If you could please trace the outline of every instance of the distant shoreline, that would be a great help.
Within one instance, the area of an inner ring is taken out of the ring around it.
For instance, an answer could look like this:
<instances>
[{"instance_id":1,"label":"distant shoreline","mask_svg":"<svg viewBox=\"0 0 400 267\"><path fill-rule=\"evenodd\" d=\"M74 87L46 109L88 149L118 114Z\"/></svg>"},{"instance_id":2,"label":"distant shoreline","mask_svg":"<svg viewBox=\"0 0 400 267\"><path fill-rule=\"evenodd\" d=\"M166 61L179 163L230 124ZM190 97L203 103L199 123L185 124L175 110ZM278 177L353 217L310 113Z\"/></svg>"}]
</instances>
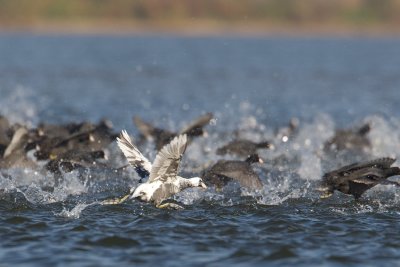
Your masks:
<instances>
[{"instance_id":1,"label":"distant shoreline","mask_svg":"<svg viewBox=\"0 0 400 267\"><path fill-rule=\"evenodd\" d=\"M400 37L400 28L395 25L370 25L366 26L348 25L326 24L319 25L315 23L296 25L291 25L255 23L235 23L229 24L225 23L201 22L178 23L174 24L161 22L149 24L124 22L125 23L111 23L105 22L92 21L80 23L52 22L44 22L28 24L12 25L0 25L0 34L9 33L27 33L57 35L79 34L88 35L171 35L201 37L202 36L230 36L257 37L280 36L325 36L350 37L354 36L367 37Z\"/></svg>"}]
</instances>

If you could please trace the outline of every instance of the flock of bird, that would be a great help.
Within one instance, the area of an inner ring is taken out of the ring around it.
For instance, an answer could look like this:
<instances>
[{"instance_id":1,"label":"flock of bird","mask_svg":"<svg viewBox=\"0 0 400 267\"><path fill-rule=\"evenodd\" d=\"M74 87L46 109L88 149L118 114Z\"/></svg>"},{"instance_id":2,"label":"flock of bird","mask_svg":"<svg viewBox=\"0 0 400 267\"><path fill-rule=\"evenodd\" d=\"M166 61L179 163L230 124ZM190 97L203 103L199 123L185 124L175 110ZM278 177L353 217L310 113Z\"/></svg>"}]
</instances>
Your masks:
<instances>
[{"instance_id":1,"label":"flock of bird","mask_svg":"<svg viewBox=\"0 0 400 267\"><path fill-rule=\"evenodd\" d=\"M0 116L0 170L12 168L30 168L53 173L57 179L62 179L62 174L78 168L110 167L105 158L105 149L115 140L128 162L135 170L141 179L138 186L130 189L129 194L115 199L104 200L101 204L118 204L130 199L136 199L146 202L150 202L160 208L182 208L178 204L170 201L172 196L189 187L199 187L204 189L208 186L213 186L219 190L232 181L250 190L258 190L263 188L263 183L256 171L252 167L253 163L264 163L258 154L258 149L274 149L274 144L269 141L257 142L238 138L215 150L216 155L233 155L244 160L220 160L208 167L196 177L186 178L178 175L179 165L187 147L193 139L199 136L206 136L205 128L214 117L210 112L199 117L179 132L173 132L158 128L136 116L132 119L140 134L137 142L132 141L128 133L124 130L119 134L115 133L110 122L106 120L101 121L97 124L85 122L62 125L46 124L42 123L35 128L29 129L25 126L18 124L12 124L4 117ZM400 186L397 182L386 179L400 174L400 167L391 167L396 160L391 158L378 158L378 159L354 163L326 173L322 177L318 190L321 191L321 198L330 197L336 190L346 194L353 195L357 200L367 190L378 184L389 184ZM367 124L355 130L337 130L334 136L325 142L324 151L328 154L344 150L361 151L371 145L367 135L371 126ZM152 140L158 152L152 164L137 148L147 140ZM298 120L293 119L287 128L282 140L286 141L294 135L298 127Z\"/></svg>"}]
</instances>

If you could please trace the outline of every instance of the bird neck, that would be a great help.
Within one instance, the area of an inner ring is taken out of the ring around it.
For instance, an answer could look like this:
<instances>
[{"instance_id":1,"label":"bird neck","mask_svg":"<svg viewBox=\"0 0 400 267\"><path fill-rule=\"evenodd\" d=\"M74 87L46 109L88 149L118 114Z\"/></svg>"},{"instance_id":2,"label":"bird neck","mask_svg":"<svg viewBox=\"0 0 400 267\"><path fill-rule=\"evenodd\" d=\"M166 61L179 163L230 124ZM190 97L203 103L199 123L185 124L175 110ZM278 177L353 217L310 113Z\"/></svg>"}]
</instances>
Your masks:
<instances>
[{"instance_id":1,"label":"bird neck","mask_svg":"<svg viewBox=\"0 0 400 267\"><path fill-rule=\"evenodd\" d=\"M189 178L178 177L179 179L179 184L182 189L192 187L197 187L199 182L198 181L199 177L195 177Z\"/></svg>"},{"instance_id":2,"label":"bird neck","mask_svg":"<svg viewBox=\"0 0 400 267\"><path fill-rule=\"evenodd\" d=\"M247 159L244 161L247 162L249 164L250 164L254 163L259 162L259 158L258 155L254 154L250 155L249 155Z\"/></svg>"}]
</instances>

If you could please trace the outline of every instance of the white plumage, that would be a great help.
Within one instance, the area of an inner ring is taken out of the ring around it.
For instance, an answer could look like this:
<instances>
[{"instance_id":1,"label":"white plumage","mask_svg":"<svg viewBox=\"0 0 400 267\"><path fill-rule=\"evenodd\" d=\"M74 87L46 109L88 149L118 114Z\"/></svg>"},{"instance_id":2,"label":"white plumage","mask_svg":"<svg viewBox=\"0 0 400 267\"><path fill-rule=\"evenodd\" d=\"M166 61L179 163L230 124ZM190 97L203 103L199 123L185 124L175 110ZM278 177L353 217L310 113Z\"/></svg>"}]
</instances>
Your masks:
<instances>
[{"instance_id":1,"label":"white plumage","mask_svg":"<svg viewBox=\"0 0 400 267\"><path fill-rule=\"evenodd\" d=\"M135 168L139 175L143 178L149 175L151 171L152 167L152 165L147 158L143 156L143 155L132 142L130 137L126 131L127 130L123 130L121 133L119 139L117 136L117 143L119 147L127 159L130 164Z\"/></svg>"},{"instance_id":2,"label":"white plumage","mask_svg":"<svg viewBox=\"0 0 400 267\"><path fill-rule=\"evenodd\" d=\"M206 186L200 177L194 177L189 179L177 176L180 162L187 145L187 138L186 134L177 136L168 144L163 147L156 157L153 164L146 158L143 155L132 142L129 136L124 129L117 141L118 145L130 164L135 168L138 173L142 176L143 172L148 172L149 178L147 182L139 185L137 188L132 188L130 198L138 198L143 201L155 203L158 206L165 200L184 189L190 187L199 187L206 188Z\"/></svg>"}]
</instances>

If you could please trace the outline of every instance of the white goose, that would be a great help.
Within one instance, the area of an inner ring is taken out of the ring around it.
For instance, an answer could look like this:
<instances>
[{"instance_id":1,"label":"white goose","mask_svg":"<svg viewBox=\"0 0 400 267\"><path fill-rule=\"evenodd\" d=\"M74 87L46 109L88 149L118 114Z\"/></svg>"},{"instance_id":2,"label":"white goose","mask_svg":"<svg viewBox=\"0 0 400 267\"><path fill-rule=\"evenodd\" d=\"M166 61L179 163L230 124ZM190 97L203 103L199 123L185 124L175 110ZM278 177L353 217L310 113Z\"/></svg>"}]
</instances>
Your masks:
<instances>
[{"instance_id":1,"label":"white goose","mask_svg":"<svg viewBox=\"0 0 400 267\"><path fill-rule=\"evenodd\" d=\"M203 181L200 177L184 178L177 175L180 162L187 145L187 138L186 134L177 136L168 144L163 147L157 155L152 166L149 161L133 144L127 132L124 129L117 140L117 144L129 162L136 170L140 176L149 174L149 178L147 182L141 184L137 187L131 189L130 194L120 199L103 201L103 204L117 204L122 202L129 198L137 198L143 201L154 203L157 207L162 208L168 207L175 208L181 207L173 203L162 204L163 201L186 188L193 187L198 187L207 188Z\"/></svg>"}]
</instances>

